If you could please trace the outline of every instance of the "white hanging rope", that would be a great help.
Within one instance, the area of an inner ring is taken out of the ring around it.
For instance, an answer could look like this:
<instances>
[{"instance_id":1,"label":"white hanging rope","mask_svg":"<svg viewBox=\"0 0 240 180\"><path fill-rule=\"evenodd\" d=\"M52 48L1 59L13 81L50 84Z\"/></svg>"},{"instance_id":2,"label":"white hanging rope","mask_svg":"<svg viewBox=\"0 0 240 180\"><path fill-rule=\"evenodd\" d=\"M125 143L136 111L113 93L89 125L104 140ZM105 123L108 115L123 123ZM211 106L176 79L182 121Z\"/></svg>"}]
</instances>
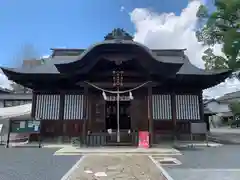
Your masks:
<instances>
[{"instance_id":1,"label":"white hanging rope","mask_svg":"<svg viewBox=\"0 0 240 180\"><path fill-rule=\"evenodd\" d=\"M148 81L134 88L128 90L122 91L112 91L101 88L89 82L86 81L84 82L95 88L104 92L106 92L114 94L121 94L133 91L138 89L151 82L152 81Z\"/></svg>"}]
</instances>

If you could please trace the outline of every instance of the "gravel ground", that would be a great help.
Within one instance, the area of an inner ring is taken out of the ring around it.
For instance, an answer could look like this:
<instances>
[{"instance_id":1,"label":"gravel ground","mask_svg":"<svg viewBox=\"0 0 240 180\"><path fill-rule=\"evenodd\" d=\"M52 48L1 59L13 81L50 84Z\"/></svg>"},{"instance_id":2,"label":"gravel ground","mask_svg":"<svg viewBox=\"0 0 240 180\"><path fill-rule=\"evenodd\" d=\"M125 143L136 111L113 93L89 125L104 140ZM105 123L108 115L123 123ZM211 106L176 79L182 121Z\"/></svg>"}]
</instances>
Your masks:
<instances>
[{"instance_id":1,"label":"gravel ground","mask_svg":"<svg viewBox=\"0 0 240 180\"><path fill-rule=\"evenodd\" d=\"M225 146L214 148L205 148L194 150L188 150L182 151L183 155L181 156L177 156L176 158L181 161L182 165L176 166L164 166L164 169L172 176L174 180L232 180L239 180L240 174L240 159L239 152L240 146L236 145L223 145Z\"/></svg>"},{"instance_id":2,"label":"gravel ground","mask_svg":"<svg viewBox=\"0 0 240 180\"><path fill-rule=\"evenodd\" d=\"M0 180L60 180L63 175L82 157L79 156L53 156L53 153L58 149L36 148L8 148L0 147Z\"/></svg>"},{"instance_id":3,"label":"gravel ground","mask_svg":"<svg viewBox=\"0 0 240 180\"><path fill-rule=\"evenodd\" d=\"M160 170L156 166L149 158L148 156L140 155L120 155L116 156L116 155L111 156L97 155L99 156L93 155L89 155L84 158L80 165L73 173L70 178L70 180L121 180L167 180L162 177ZM105 172L106 176L99 177L94 173L99 172ZM91 171L90 173L86 173L85 170Z\"/></svg>"}]
</instances>

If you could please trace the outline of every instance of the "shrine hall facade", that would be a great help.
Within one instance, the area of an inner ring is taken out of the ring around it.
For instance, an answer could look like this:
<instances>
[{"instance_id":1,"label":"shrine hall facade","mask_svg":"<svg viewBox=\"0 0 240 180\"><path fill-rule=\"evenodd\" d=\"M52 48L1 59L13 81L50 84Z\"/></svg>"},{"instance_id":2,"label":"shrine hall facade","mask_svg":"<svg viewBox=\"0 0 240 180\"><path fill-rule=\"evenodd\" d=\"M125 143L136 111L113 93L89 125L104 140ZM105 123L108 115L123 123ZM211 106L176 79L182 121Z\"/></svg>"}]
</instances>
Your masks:
<instances>
[{"instance_id":1,"label":"shrine hall facade","mask_svg":"<svg viewBox=\"0 0 240 180\"><path fill-rule=\"evenodd\" d=\"M2 68L5 75L11 80L33 90L32 117L41 120L41 133L44 138L48 138L63 137L63 139L74 137L101 136L105 144L107 142L105 135L113 136L119 127L121 137L120 142L134 141L129 136L140 131L149 131L152 144L158 135L171 135L177 132L179 134L189 134L189 122L204 122L202 95L202 91L207 88L214 86L225 80L231 73L231 71L211 72L198 68L192 64L184 52L184 49L150 49L142 44L135 42L131 36L121 29L114 29L112 32L106 35L104 41L97 43L86 49L52 49L52 56L37 67L16 69L10 68ZM117 88L121 93L119 99L119 110L117 106L117 97L116 92ZM108 142L115 142L112 136Z\"/></svg>"}]
</instances>

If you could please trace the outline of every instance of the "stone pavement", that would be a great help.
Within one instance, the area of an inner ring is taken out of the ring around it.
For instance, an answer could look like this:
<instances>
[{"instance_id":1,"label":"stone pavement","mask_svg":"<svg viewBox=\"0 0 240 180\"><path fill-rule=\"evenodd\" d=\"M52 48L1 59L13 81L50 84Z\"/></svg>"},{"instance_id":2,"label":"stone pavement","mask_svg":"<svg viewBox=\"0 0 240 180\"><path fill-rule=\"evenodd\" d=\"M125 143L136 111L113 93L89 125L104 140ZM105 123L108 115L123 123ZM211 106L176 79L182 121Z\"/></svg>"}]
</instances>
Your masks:
<instances>
[{"instance_id":1,"label":"stone pavement","mask_svg":"<svg viewBox=\"0 0 240 180\"><path fill-rule=\"evenodd\" d=\"M68 179L69 180L126 180L167 180L163 175L159 168L155 165L149 157L145 155L107 155L109 156L103 155L88 155L84 157L81 163L73 172Z\"/></svg>"}]
</instances>

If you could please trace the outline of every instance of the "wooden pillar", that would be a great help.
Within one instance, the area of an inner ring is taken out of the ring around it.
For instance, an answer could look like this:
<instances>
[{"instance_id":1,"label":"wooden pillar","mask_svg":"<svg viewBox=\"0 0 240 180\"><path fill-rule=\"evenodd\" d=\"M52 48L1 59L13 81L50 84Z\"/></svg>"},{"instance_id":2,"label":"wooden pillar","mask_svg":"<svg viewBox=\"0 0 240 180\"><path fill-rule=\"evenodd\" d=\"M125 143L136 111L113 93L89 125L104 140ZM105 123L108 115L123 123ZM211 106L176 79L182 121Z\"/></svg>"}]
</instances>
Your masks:
<instances>
[{"instance_id":1,"label":"wooden pillar","mask_svg":"<svg viewBox=\"0 0 240 180\"><path fill-rule=\"evenodd\" d=\"M202 92L201 90L198 96L199 104L199 110L200 120L203 121L204 121L204 108L203 99Z\"/></svg>"},{"instance_id":2,"label":"wooden pillar","mask_svg":"<svg viewBox=\"0 0 240 180\"><path fill-rule=\"evenodd\" d=\"M176 96L175 92L172 92L171 95L171 102L172 116L173 131L173 138L175 141L177 133L177 128L176 113Z\"/></svg>"},{"instance_id":3,"label":"wooden pillar","mask_svg":"<svg viewBox=\"0 0 240 180\"><path fill-rule=\"evenodd\" d=\"M6 148L9 148L10 136L12 129L12 122L10 118L9 120L9 124L7 137Z\"/></svg>"},{"instance_id":4,"label":"wooden pillar","mask_svg":"<svg viewBox=\"0 0 240 180\"><path fill-rule=\"evenodd\" d=\"M60 101L59 116L59 120L61 120L61 123L59 123L61 127L60 126L62 136L61 141L62 142L64 142L64 136L66 136L66 128L65 128L67 124L66 123L64 120L64 108L65 98L65 94L66 93L62 92L60 94Z\"/></svg>"},{"instance_id":5,"label":"wooden pillar","mask_svg":"<svg viewBox=\"0 0 240 180\"><path fill-rule=\"evenodd\" d=\"M60 103L59 116L59 120L64 120L64 106L65 96L64 92L61 92L60 95Z\"/></svg>"},{"instance_id":6,"label":"wooden pillar","mask_svg":"<svg viewBox=\"0 0 240 180\"><path fill-rule=\"evenodd\" d=\"M82 136L83 144L86 144L86 133L87 125L88 115L89 117L88 112L88 88L86 84L84 87L84 95L83 102L84 100L83 105L83 119L84 123L83 121Z\"/></svg>"},{"instance_id":7,"label":"wooden pillar","mask_svg":"<svg viewBox=\"0 0 240 180\"><path fill-rule=\"evenodd\" d=\"M149 127L150 141L150 146L152 145L153 141L153 123L152 110L153 112L152 105L152 84L149 83L148 88L148 120L149 124L148 122Z\"/></svg>"},{"instance_id":8,"label":"wooden pillar","mask_svg":"<svg viewBox=\"0 0 240 180\"><path fill-rule=\"evenodd\" d=\"M37 95L35 91L33 91L32 96L32 106L31 113L31 117L35 118L36 108L37 99Z\"/></svg>"},{"instance_id":9,"label":"wooden pillar","mask_svg":"<svg viewBox=\"0 0 240 180\"><path fill-rule=\"evenodd\" d=\"M89 88L88 90L88 111L87 122L88 120L87 125L87 132L90 131L91 133L92 129L92 123L93 113L92 108L93 98L91 93L89 93Z\"/></svg>"},{"instance_id":10,"label":"wooden pillar","mask_svg":"<svg viewBox=\"0 0 240 180\"><path fill-rule=\"evenodd\" d=\"M34 90L32 93L32 102L31 117L34 119L36 119L36 116L35 118L36 114L36 108L37 98L37 94ZM38 137L40 141L42 135L42 131L40 127L40 129Z\"/></svg>"}]
</instances>

